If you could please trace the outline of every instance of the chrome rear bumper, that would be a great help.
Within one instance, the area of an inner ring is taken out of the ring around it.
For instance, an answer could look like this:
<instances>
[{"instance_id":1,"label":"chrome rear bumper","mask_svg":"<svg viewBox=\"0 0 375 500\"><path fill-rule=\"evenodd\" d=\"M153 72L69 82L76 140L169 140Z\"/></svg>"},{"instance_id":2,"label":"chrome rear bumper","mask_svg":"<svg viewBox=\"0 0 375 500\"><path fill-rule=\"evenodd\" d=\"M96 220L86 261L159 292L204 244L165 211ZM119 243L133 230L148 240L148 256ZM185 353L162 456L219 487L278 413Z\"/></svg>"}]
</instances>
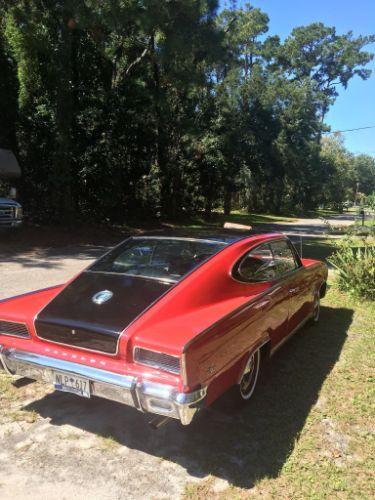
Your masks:
<instances>
[{"instance_id":1,"label":"chrome rear bumper","mask_svg":"<svg viewBox=\"0 0 375 500\"><path fill-rule=\"evenodd\" d=\"M134 407L143 412L148 412L179 419L183 425L188 425L199 408L199 404L205 398L207 390L203 388L189 393L180 393L172 386L140 380L136 377L123 375L76 363L5 347L0 345L0 363L8 374L25 377L35 380L41 380L53 385L53 374L55 370L61 373L79 376L89 380L91 395L97 396Z\"/></svg>"}]
</instances>

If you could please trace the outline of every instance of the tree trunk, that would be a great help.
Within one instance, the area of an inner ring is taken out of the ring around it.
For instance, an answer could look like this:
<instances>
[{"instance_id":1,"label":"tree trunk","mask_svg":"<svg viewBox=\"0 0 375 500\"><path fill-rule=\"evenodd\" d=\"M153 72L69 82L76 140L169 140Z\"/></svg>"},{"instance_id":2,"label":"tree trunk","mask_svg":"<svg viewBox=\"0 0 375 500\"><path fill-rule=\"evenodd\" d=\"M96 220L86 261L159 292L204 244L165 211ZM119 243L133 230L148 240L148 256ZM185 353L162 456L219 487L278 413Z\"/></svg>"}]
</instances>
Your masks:
<instances>
[{"instance_id":1,"label":"tree trunk","mask_svg":"<svg viewBox=\"0 0 375 500\"><path fill-rule=\"evenodd\" d=\"M208 219L210 219L212 215L213 203L213 197L212 193L209 193L205 198L205 217Z\"/></svg>"},{"instance_id":2,"label":"tree trunk","mask_svg":"<svg viewBox=\"0 0 375 500\"><path fill-rule=\"evenodd\" d=\"M224 215L230 215L232 206L232 192L227 188L225 188L224 195Z\"/></svg>"}]
</instances>

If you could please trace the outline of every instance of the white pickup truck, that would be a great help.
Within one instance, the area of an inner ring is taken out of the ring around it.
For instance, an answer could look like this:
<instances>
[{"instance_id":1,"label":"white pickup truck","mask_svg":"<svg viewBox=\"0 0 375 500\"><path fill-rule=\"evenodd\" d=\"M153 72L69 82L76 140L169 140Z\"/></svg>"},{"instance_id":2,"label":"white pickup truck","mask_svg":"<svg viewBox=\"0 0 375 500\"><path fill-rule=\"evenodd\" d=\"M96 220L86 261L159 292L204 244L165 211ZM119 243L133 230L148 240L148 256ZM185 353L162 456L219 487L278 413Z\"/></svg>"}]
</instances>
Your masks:
<instances>
[{"instance_id":1,"label":"white pickup truck","mask_svg":"<svg viewBox=\"0 0 375 500\"><path fill-rule=\"evenodd\" d=\"M20 226L22 223L23 215L22 206L15 200L16 196L16 190L13 186L9 188L9 183L21 176L21 170L15 156L10 150L0 149L0 228L12 228Z\"/></svg>"}]
</instances>

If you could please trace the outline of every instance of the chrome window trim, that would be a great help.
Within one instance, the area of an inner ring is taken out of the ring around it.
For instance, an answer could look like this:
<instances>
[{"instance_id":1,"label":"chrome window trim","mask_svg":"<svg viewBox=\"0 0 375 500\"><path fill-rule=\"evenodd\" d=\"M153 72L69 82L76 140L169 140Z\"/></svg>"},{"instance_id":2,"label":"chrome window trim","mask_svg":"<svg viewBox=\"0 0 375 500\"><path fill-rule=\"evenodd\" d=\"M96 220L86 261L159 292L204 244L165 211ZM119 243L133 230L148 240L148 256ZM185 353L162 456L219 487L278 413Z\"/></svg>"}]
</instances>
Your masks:
<instances>
[{"instance_id":1,"label":"chrome window trim","mask_svg":"<svg viewBox=\"0 0 375 500\"><path fill-rule=\"evenodd\" d=\"M286 241L287 245L291 251L293 256L293 257L296 267L285 273L279 276L280 277L285 276L283 275L288 274L293 271L302 267L302 263L291 242L289 238L285 237L287 238L278 241ZM273 241L271 243L270 241L270 246L272 245ZM271 248L271 250L273 254L272 247Z\"/></svg>"},{"instance_id":2,"label":"chrome window trim","mask_svg":"<svg viewBox=\"0 0 375 500\"><path fill-rule=\"evenodd\" d=\"M260 280L256 281L240 280L234 276L233 277L233 272L236 266L240 265L242 260L244 260L249 253L261 246L265 245L269 245L274 242L285 241L288 243L290 242L289 238L285 237L283 238L279 238L271 239L268 241L260 243L249 249L238 259L237 259L235 263L232 267L229 273L230 277L235 281L242 284L247 284L268 283L272 285L283 279L289 275L295 272L303 267L302 261L296 261L294 253L293 254L296 264L295 268L279 276L273 280Z\"/></svg>"},{"instance_id":3,"label":"chrome window trim","mask_svg":"<svg viewBox=\"0 0 375 500\"><path fill-rule=\"evenodd\" d=\"M132 277L144 279L148 280L152 280L160 282L167 284L173 284L178 282L180 280L176 280L165 278L160 278L149 276L139 275L127 273L121 273L109 271L99 271L87 269L83 271L84 273L101 274L113 275L125 277L127 276Z\"/></svg>"},{"instance_id":4,"label":"chrome window trim","mask_svg":"<svg viewBox=\"0 0 375 500\"><path fill-rule=\"evenodd\" d=\"M116 245L112 247L106 252L89 265L83 272L87 272L97 263L104 258L111 252L115 250L119 247L125 243L130 240L152 239L163 240L178 240L194 242L197 241L209 243L219 244L223 245L224 248L231 244L222 241L216 240L205 239L195 238L173 237L163 236L143 236L130 236L121 241Z\"/></svg>"}]
</instances>

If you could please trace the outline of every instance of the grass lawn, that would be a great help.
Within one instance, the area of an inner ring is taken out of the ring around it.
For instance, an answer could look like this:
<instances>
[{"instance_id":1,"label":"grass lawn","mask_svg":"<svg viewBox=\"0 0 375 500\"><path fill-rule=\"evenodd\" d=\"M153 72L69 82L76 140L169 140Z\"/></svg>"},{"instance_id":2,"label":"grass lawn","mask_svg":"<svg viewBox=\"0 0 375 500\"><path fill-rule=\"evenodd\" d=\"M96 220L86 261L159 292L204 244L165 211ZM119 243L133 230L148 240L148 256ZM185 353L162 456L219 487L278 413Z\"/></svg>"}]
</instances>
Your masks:
<instances>
[{"instance_id":1,"label":"grass lawn","mask_svg":"<svg viewBox=\"0 0 375 500\"><path fill-rule=\"evenodd\" d=\"M369 227L375 227L375 218L367 218L364 222L364 226ZM357 220L355 223L356 226L362 226L362 222L361 220Z\"/></svg>"},{"instance_id":2,"label":"grass lawn","mask_svg":"<svg viewBox=\"0 0 375 500\"><path fill-rule=\"evenodd\" d=\"M236 442L232 434L238 437L238 465L229 469L225 461L219 460L212 468L214 472L201 483L187 485L185 493L185 498L203 499L286 498L291 499L374 498L375 486L375 451L374 440L375 418L375 393L374 386L375 360L374 343L375 303L355 303L351 299L331 287L326 297L322 302L322 318L318 326L304 328L272 360L270 369L271 373L259 388L250 405L241 416L245 423L239 419L235 427L223 428L219 437L223 447ZM218 478L225 476L227 481L225 488ZM241 427L248 431L243 434ZM227 467L226 474L221 471Z\"/></svg>"},{"instance_id":3,"label":"grass lawn","mask_svg":"<svg viewBox=\"0 0 375 500\"><path fill-rule=\"evenodd\" d=\"M303 257L308 258L326 261L326 260L335 250L334 240L329 238L325 239L321 238L314 239L303 239ZM299 246L296 242L296 247L299 251Z\"/></svg>"}]
</instances>

